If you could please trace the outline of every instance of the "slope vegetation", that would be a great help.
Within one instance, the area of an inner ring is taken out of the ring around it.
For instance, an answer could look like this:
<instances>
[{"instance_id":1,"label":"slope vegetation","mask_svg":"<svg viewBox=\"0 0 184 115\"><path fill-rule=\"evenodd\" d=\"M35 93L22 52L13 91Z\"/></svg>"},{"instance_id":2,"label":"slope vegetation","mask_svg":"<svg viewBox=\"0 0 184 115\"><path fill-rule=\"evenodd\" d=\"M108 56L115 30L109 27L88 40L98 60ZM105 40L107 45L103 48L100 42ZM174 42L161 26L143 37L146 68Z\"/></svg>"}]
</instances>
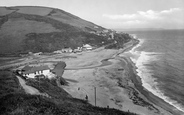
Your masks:
<instances>
[{"instance_id":1,"label":"slope vegetation","mask_svg":"<svg viewBox=\"0 0 184 115\"><path fill-rule=\"evenodd\" d=\"M111 47L120 48L123 44L132 38L127 34L118 34L111 30L102 27L95 24L82 19L69 13L62 10L44 7L18 6L20 7L0 7L0 55L4 56L5 55L18 55L22 53L35 52L50 52L61 49L66 47L70 47L73 49L77 47L81 47L84 44L89 44L97 47L99 46L106 45L112 43L119 43ZM114 39L109 39L112 34L114 32Z\"/></svg>"},{"instance_id":2,"label":"slope vegetation","mask_svg":"<svg viewBox=\"0 0 184 115\"><path fill-rule=\"evenodd\" d=\"M55 50L66 47L75 47L83 44L87 41L89 41L87 37L87 34L89 37L89 30L95 32L104 30L105 29L92 23L84 20L78 17L66 12L62 10L43 7L30 7L26 6L28 7L1 7L0 16L0 49L0 54L6 54L27 52L32 51L30 52L46 51L46 52ZM95 40L93 39L99 39L99 37L97 36L91 35L91 36L94 42ZM67 43L62 43L65 41ZM32 48L33 44L35 46ZM34 41L33 39L34 36ZM103 39L105 38L100 38ZM39 44L42 43L44 44Z\"/></svg>"},{"instance_id":3,"label":"slope vegetation","mask_svg":"<svg viewBox=\"0 0 184 115\"><path fill-rule=\"evenodd\" d=\"M47 97L38 95L34 95L26 94L15 75L10 71L8 70L1 70L0 73L0 114L3 115L104 115L135 115L135 114L127 112L125 112L114 109L103 108L95 107L88 103L87 101L73 98L65 91L61 88L57 87L57 86L54 80L43 79L39 81L37 80L29 80L27 84L39 89L40 92L46 92L51 97Z\"/></svg>"}]
</instances>

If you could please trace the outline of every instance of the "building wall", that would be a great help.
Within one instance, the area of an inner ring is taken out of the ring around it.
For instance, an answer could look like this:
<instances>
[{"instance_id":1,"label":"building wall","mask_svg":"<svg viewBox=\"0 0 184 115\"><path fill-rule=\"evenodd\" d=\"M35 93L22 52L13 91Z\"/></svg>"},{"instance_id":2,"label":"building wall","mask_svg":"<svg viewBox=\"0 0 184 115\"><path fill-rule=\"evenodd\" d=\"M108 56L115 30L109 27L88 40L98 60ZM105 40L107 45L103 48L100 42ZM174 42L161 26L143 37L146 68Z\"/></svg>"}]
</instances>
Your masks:
<instances>
[{"instance_id":1,"label":"building wall","mask_svg":"<svg viewBox=\"0 0 184 115\"><path fill-rule=\"evenodd\" d=\"M27 76L29 78L35 78L36 75L43 75L47 77L50 75L50 70L45 70L41 71L37 71L36 73L24 74L23 75L23 76Z\"/></svg>"},{"instance_id":2,"label":"building wall","mask_svg":"<svg viewBox=\"0 0 184 115\"><path fill-rule=\"evenodd\" d=\"M50 72L50 70L44 70L42 74L46 76L47 78L49 76Z\"/></svg>"}]
</instances>

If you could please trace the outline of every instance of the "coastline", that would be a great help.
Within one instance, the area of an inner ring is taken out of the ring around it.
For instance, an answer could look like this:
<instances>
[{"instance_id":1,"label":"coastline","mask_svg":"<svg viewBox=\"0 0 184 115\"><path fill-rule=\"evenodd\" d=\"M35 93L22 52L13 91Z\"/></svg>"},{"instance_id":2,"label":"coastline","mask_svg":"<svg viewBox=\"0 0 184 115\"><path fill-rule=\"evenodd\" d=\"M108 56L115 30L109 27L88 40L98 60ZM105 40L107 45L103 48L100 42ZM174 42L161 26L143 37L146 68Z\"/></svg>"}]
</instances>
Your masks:
<instances>
[{"instance_id":1,"label":"coastline","mask_svg":"<svg viewBox=\"0 0 184 115\"><path fill-rule=\"evenodd\" d=\"M143 87L142 84L141 78L137 75L137 71L136 70L137 68L135 64L130 58L131 57L124 56L122 57L120 58L122 58L127 62L129 69L130 67L129 71L130 71L129 73L131 74L130 77L135 86L136 89L149 101L155 105L159 106L160 107L174 115L182 115L183 113L178 110L173 106L166 102L162 99L157 96L154 95L154 94ZM132 47L133 48L136 46Z\"/></svg>"},{"instance_id":2,"label":"coastline","mask_svg":"<svg viewBox=\"0 0 184 115\"><path fill-rule=\"evenodd\" d=\"M136 39L132 39L132 40L124 45L124 48L117 50L100 48L92 51L86 52L82 52L81 54L73 53L69 54L55 55L51 57L40 58L39 62L49 62L46 64L51 65L55 61L65 61L67 66L64 71L63 78L69 83L68 86L61 86L64 90L68 92L72 97L81 99L85 99L85 96L88 95L88 100L90 104L95 105L94 100L95 102L94 95L94 86L97 90L97 106L113 108L118 109L124 111L128 111L142 115L180 115L175 111L171 111L176 108L174 108L159 98L155 96L150 92L144 89L142 85L141 78L137 74L135 65L128 56L125 52L129 52L134 48L141 42ZM64 56L74 56L77 58L61 58ZM126 55L120 57L120 53L121 54Z\"/></svg>"},{"instance_id":3,"label":"coastline","mask_svg":"<svg viewBox=\"0 0 184 115\"><path fill-rule=\"evenodd\" d=\"M154 115L172 115L170 110L172 106L168 106L167 103L161 102L162 100L152 94L148 91L144 90L141 80L136 74L136 68L132 61L126 57L120 57L119 54L123 53L130 50L136 46L139 42L136 38L130 41L132 42L127 43L123 49L115 50L101 50L98 52L92 52L88 53L97 58L96 59L100 62L104 59L111 62L111 64L104 66L97 66L93 68L87 67L85 70L85 65L82 70L78 69L74 70L68 70L64 72L63 78L68 79L72 79L78 82L74 82L68 81L70 86L63 86L62 88L75 98L85 99L85 96L88 95L90 104L95 105L94 100L94 87L98 88L97 89L97 106L115 108L124 111L128 111L143 115L145 114ZM75 62L71 63L71 61L66 65L72 65L77 64ZM110 52L108 56L106 51ZM80 55L86 57L86 54ZM103 58L98 54L102 55L104 54ZM76 61L77 59L71 59ZM113 54L114 55L110 55L110 53ZM86 61L86 59L82 61ZM161 106L158 104L162 104Z\"/></svg>"}]
</instances>

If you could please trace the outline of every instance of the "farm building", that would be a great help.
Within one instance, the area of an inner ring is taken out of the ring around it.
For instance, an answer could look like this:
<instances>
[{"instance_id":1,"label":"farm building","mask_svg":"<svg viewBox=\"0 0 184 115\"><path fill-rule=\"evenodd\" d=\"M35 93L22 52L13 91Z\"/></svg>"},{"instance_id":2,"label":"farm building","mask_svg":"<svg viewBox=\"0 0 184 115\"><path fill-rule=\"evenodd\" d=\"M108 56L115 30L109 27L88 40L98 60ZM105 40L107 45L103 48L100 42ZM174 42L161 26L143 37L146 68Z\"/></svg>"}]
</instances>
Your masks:
<instances>
[{"instance_id":1,"label":"farm building","mask_svg":"<svg viewBox=\"0 0 184 115\"><path fill-rule=\"evenodd\" d=\"M42 75L46 76L47 78L49 74L50 76L50 68L47 66L33 66L35 67L28 66L24 66L26 67L22 68L22 70L21 74L26 77L31 78L35 78L35 76Z\"/></svg>"}]
</instances>

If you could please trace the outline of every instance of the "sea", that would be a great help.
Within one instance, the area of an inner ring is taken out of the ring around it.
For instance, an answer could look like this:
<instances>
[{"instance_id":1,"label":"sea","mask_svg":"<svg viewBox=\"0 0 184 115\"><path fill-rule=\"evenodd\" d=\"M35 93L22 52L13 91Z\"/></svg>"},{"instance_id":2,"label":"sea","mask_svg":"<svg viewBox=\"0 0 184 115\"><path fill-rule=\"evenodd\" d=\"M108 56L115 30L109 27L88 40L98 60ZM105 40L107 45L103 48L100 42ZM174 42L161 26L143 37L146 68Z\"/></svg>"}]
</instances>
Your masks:
<instances>
[{"instance_id":1,"label":"sea","mask_svg":"<svg viewBox=\"0 0 184 115\"><path fill-rule=\"evenodd\" d=\"M134 62L136 67L137 67L137 74L141 79L143 87L169 104L174 106L175 108L184 113L184 30L149 30L145 31L128 31L127 33L131 34L135 39L139 39L140 43L130 51L131 55L130 57L133 62Z\"/></svg>"}]
</instances>

